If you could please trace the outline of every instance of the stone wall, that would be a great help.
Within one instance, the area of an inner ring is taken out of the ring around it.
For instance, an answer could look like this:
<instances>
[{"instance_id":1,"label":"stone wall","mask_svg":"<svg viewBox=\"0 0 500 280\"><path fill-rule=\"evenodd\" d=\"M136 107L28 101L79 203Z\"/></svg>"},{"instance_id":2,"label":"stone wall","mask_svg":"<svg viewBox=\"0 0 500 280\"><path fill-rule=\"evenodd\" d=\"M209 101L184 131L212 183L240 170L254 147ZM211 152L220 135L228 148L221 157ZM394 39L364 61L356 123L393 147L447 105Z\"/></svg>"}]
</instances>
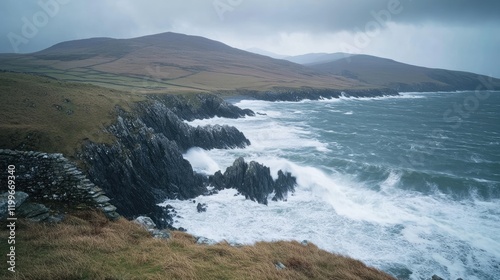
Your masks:
<instances>
[{"instance_id":1,"label":"stone wall","mask_svg":"<svg viewBox=\"0 0 500 280\"><path fill-rule=\"evenodd\" d=\"M51 208L58 207L70 209L87 208L97 208L103 211L109 219L116 219L120 216L116 213L116 207L109 203L110 199L105 194L103 190L91 182L75 165L61 154L51 154L39 152L27 151L17 151L0 149L0 184L2 187L7 186L7 167L10 165L15 165L15 177L16 192L22 191L28 194L31 201L47 204ZM57 212L60 209L50 209Z\"/></svg>"}]
</instances>

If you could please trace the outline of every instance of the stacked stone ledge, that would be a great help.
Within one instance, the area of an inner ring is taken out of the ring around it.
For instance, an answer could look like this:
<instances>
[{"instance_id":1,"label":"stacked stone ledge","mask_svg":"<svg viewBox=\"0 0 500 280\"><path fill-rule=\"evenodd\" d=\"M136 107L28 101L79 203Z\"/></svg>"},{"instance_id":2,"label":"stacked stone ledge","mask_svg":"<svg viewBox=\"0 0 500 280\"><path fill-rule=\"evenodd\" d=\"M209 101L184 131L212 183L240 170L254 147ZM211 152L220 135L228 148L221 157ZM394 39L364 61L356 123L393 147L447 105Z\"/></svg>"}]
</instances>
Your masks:
<instances>
[{"instance_id":1,"label":"stacked stone ledge","mask_svg":"<svg viewBox=\"0 0 500 280\"><path fill-rule=\"evenodd\" d=\"M49 203L51 202L64 204L70 208L74 208L79 209L88 207L100 209L109 219L114 220L118 219L119 215L116 211L116 207L110 203L110 198L106 196L103 190L94 184L71 162L61 154L57 153L52 154L32 151L17 151L4 149L0 149L0 165L3 175L0 175L0 180L1 184L7 186L7 175L6 171L8 165L15 165L16 187L16 192L24 192L28 194L31 201Z\"/></svg>"}]
</instances>

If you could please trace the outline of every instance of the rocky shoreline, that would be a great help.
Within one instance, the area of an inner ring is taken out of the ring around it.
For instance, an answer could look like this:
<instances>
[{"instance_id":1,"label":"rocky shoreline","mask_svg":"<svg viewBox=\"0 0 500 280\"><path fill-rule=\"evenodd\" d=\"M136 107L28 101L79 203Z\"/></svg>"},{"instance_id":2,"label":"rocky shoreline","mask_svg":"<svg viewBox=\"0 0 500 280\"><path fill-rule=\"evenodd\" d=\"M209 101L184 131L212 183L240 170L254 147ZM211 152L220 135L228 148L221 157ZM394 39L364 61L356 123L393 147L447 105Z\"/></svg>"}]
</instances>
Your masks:
<instances>
[{"instance_id":1,"label":"rocky shoreline","mask_svg":"<svg viewBox=\"0 0 500 280\"><path fill-rule=\"evenodd\" d=\"M245 163L244 159L236 159L235 163L223 173L219 171L208 177L194 172L189 162L183 158L182 154L192 147L200 147L204 149L216 149L240 148L251 144L242 133L233 127L214 125L216 126L192 127L183 121L215 117L237 118L255 115L251 110L239 108L214 95L204 94L187 100L180 97L170 95L154 96L146 102L138 104L133 113L119 111L117 122L106 130L116 137L115 143L111 146L103 144L87 143L78 157L85 163L88 173L93 182L102 187L110 196L119 213L128 218L144 215L152 218L159 228L171 227L172 222L171 209L166 209L155 205L167 199L189 199L214 192L208 190L208 186L215 186L215 191L227 188L235 188L248 199L264 204L268 204L268 198L275 200L285 200L288 192L293 192L296 182L292 174L279 171L277 181L273 180L268 168L256 162ZM291 94L287 92L278 92L273 94L273 100L296 100L316 98L333 98L343 96L347 93L335 91L305 91ZM379 96L388 94L380 91L374 92L351 92L349 96ZM271 95L257 95L252 97L269 101Z\"/></svg>"},{"instance_id":2,"label":"rocky shoreline","mask_svg":"<svg viewBox=\"0 0 500 280\"><path fill-rule=\"evenodd\" d=\"M136 105L131 113L117 108L117 121L105 130L116 138L113 144L85 143L78 155L78 164L69 160L61 154L50 154L32 151L0 150L0 162L3 167L14 163L20 175L17 179L21 187L17 190L20 198L18 208L21 216L37 222L59 222L67 209L99 209L110 219L116 219L121 215L142 225L156 238L171 238L166 228L173 229L172 224L176 212L171 206L161 207L156 205L168 199L189 200L201 195L210 195L227 188L234 188L247 199L267 205L268 199L286 201L288 194L294 192L297 183L293 174L279 170L274 180L269 168L255 161L245 162L245 158L238 158L224 172L219 171L209 176L196 173L189 162L183 158L183 153L194 146L206 149L221 149L242 148L251 144L244 134L234 127L216 125L212 126L194 127L184 121L214 117L237 118L255 116L251 110L239 108L214 95L201 94L189 99L170 95L154 96ZM274 93L244 94L248 97L266 100L296 101L304 99L337 98L341 96L359 97L393 95L398 92L330 92L315 91L302 94L285 92ZM7 201L4 194L0 194L0 214L5 215ZM192 205L200 212L207 211L207 205L199 203ZM202 237L198 237L197 244L211 244ZM442 279L435 275L431 279Z\"/></svg>"},{"instance_id":3,"label":"rocky shoreline","mask_svg":"<svg viewBox=\"0 0 500 280\"><path fill-rule=\"evenodd\" d=\"M395 96L399 95L398 91L389 88L375 89L341 90L321 89L304 87L300 89L290 88L278 88L271 91L238 90L230 93L247 98L268 101L290 101L295 102L307 99L312 100L328 99L344 97L364 98L368 98L388 96Z\"/></svg>"},{"instance_id":4,"label":"rocky shoreline","mask_svg":"<svg viewBox=\"0 0 500 280\"><path fill-rule=\"evenodd\" d=\"M199 147L205 149L221 149L242 148L252 143L235 127L216 125L212 126L194 127L184 122L195 119L215 117L237 118L254 115L253 111L239 108L214 95L198 95L188 100L169 95L152 97L147 101L138 104L132 113L118 111L118 122L105 129L117 139L112 145L90 143L86 143L78 156L83 163L90 178L108 194L120 214L128 218L133 218L141 215L150 217L159 228L171 228L173 209L156 206L166 199L189 199L202 195L212 194L214 190L209 191L209 186L214 186L216 191L226 188L235 188L246 197L259 203L267 204L267 197L274 193L273 200L286 199L286 194L295 187L295 179L291 174L280 171L276 182L272 178L269 168L255 162L245 163L243 159L238 159L224 174L217 172L212 177L196 173L189 162L183 158L182 154L192 147Z\"/></svg>"},{"instance_id":5,"label":"rocky shoreline","mask_svg":"<svg viewBox=\"0 0 500 280\"><path fill-rule=\"evenodd\" d=\"M219 190L230 188L235 188L248 199L264 204L268 204L268 198L274 200L286 200L287 194L294 191L296 180L292 174L279 171L274 181L268 168L254 161L246 163L243 158L235 159L234 164L223 173L219 171L210 176L195 173L189 162L183 158L183 153L194 146L206 149L222 149L241 148L252 144L236 127L216 125L212 126L194 127L184 121L216 117L234 118L250 117L256 114L250 110L238 108L213 94L198 94L193 96L159 95L150 96L147 100L136 104L131 113L117 108L117 122L104 129L116 139L113 144L100 144L87 141L77 155L80 169L73 165L65 176L74 172L91 187L99 189L116 212L130 219L140 216L149 216L159 229L172 227L174 210L168 207L156 206L166 199L189 199L202 195L209 195ZM337 98L342 96L359 97L393 95L399 94L389 90L343 91L307 89L296 91L282 89L271 92L239 92L246 97L272 101L295 101L306 99ZM56 178L59 171L56 167L53 171L45 169L44 174L55 174L49 180ZM36 192L26 188L29 197L37 198ZM36 161L26 158L26 163L38 165ZM53 187L56 194L65 188ZM215 189L209 190L210 185ZM62 157L61 161L68 161Z\"/></svg>"}]
</instances>

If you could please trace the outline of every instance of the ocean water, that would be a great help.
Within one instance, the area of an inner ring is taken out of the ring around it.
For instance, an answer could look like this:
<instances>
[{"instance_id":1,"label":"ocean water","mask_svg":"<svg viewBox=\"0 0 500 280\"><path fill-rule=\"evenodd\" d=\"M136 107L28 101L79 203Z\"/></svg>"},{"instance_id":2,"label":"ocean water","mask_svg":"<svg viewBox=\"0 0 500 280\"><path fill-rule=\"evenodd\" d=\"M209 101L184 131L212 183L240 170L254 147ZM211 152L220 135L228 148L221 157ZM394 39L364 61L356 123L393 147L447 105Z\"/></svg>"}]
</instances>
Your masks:
<instances>
[{"instance_id":1,"label":"ocean water","mask_svg":"<svg viewBox=\"0 0 500 280\"><path fill-rule=\"evenodd\" d=\"M192 121L190 125L226 124L235 126L245 134L252 144L244 149L206 151L198 148L191 149L184 156L198 172L212 174L219 169L223 171L239 156L244 156L246 161L255 160L269 166L274 177L280 168L290 172L297 178L298 185L294 193L288 195L287 201L271 202L267 206L246 200L234 190L225 190L216 195L196 197L196 202L207 203L207 212L197 213L195 204L190 201L169 200L164 202L175 207L178 212L174 226L187 228L190 233L216 240L249 244L263 240L307 240L328 251L350 256L394 275L401 279L429 279L434 273L446 279L500 279L500 92L454 92L450 93L405 93L398 97L364 98L344 98L328 100L293 102L271 102L250 100L236 101L237 106L254 110L258 115L235 120L219 118Z\"/></svg>"}]
</instances>

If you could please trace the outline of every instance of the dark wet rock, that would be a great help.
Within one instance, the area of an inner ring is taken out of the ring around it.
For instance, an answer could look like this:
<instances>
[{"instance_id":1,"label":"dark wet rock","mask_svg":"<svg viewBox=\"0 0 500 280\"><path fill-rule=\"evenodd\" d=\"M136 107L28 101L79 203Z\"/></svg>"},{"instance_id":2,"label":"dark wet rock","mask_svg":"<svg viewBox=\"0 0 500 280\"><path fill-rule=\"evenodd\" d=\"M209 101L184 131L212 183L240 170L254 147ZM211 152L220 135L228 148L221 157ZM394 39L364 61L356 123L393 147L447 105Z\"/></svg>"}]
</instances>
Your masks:
<instances>
[{"instance_id":1,"label":"dark wet rock","mask_svg":"<svg viewBox=\"0 0 500 280\"><path fill-rule=\"evenodd\" d=\"M260 91L240 90L238 94L251 97L256 99L270 101L298 101L306 99L315 100L337 98L344 96L345 97L372 97L389 96L400 95L396 90L388 88L378 89L343 90L321 89L304 87L299 89L293 88L278 88L267 91Z\"/></svg>"},{"instance_id":2,"label":"dark wet rock","mask_svg":"<svg viewBox=\"0 0 500 280\"><path fill-rule=\"evenodd\" d=\"M156 205L167 199L190 199L208 193L205 176L195 173L188 161L181 154L191 147L200 147L205 149L246 147L250 143L243 134L234 127L217 125L201 127L192 127L176 115L180 114L186 119L207 116L229 116L229 112L233 112L232 117L240 117L245 113L233 105L222 103L218 107L211 103L222 101L214 97L196 97L197 107L178 97L157 96L136 106L133 112L119 111L118 121L106 130L117 138L113 145L87 143L79 157L85 164L93 183L99 185L111 200L109 202L117 207L117 212L129 218L139 215L146 215L152 218L159 228L171 227L172 218Z\"/></svg>"},{"instance_id":3,"label":"dark wet rock","mask_svg":"<svg viewBox=\"0 0 500 280\"><path fill-rule=\"evenodd\" d=\"M226 188L225 178L219 169L215 174L211 176L209 180L211 185L216 189L222 190L222 189Z\"/></svg>"},{"instance_id":4,"label":"dark wet rock","mask_svg":"<svg viewBox=\"0 0 500 280\"><path fill-rule=\"evenodd\" d=\"M157 133L138 119L130 117L120 117L119 122L108 129L117 137L117 141L111 146L101 144L87 143L82 156L88 167L88 174L93 178L93 182L101 186L111 199L111 203L117 207L120 214L130 218L137 215L148 215L161 226L158 219L162 218L162 209L155 205L169 198L188 199L202 194L205 190L201 174L195 174L189 162L182 157L182 152L174 141L170 140L161 133Z\"/></svg>"},{"instance_id":5,"label":"dark wet rock","mask_svg":"<svg viewBox=\"0 0 500 280\"><path fill-rule=\"evenodd\" d=\"M274 182L271 176L269 168L254 161L251 161L248 166L244 174L243 183L238 190L248 199L255 200L259 203L263 204L267 204L267 198L269 194L273 192L274 188Z\"/></svg>"},{"instance_id":6,"label":"dark wet rock","mask_svg":"<svg viewBox=\"0 0 500 280\"><path fill-rule=\"evenodd\" d=\"M290 186L296 186L296 178L292 176L290 172L283 173L280 169L278 172L278 178L275 182L274 187L275 194L273 198L272 199L273 201L282 200L286 200L286 196L288 192L289 190L290 192Z\"/></svg>"},{"instance_id":7,"label":"dark wet rock","mask_svg":"<svg viewBox=\"0 0 500 280\"><path fill-rule=\"evenodd\" d=\"M169 106L176 115L182 119L186 120L203 119L215 117L234 118L238 118L246 116L255 116L254 112L248 109L242 109L225 101L221 98L212 94L196 94L188 99L184 97L169 95L165 95L157 96L156 99Z\"/></svg>"},{"instance_id":8,"label":"dark wet rock","mask_svg":"<svg viewBox=\"0 0 500 280\"><path fill-rule=\"evenodd\" d=\"M198 213L202 212L206 212L207 210L207 206L204 202L203 204L199 203L198 202L196 209L197 207L197 211Z\"/></svg>"},{"instance_id":9,"label":"dark wet rock","mask_svg":"<svg viewBox=\"0 0 500 280\"><path fill-rule=\"evenodd\" d=\"M430 278L433 280L444 280L444 279L436 275L434 275Z\"/></svg>"},{"instance_id":10,"label":"dark wet rock","mask_svg":"<svg viewBox=\"0 0 500 280\"><path fill-rule=\"evenodd\" d=\"M219 171L209 178L209 182L217 189L234 188L248 199L267 205L269 195L275 193L273 200L281 200L286 199L288 192L293 192L296 185L296 178L289 173L284 173L280 170L278 173L278 178L275 182L271 175L269 168L252 160L248 165L241 157L234 161L232 166L228 167L223 174Z\"/></svg>"},{"instance_id":11,"label":"dark wet rock","mask_svg":"<svg viewBox=\"0 0 500 280\"><path fill-rule=\"evenodd\" d=\"M249 140L239 131L235 128L226 125L222 126L219 125L199 127L201 126L193 127L186 123L164 104L159 102L145 103L140 105L140 111L142 111L141 119L145 126L152 128L155 132L163 134L168 139L175 142L183 152L192 147L199 147L205 149L210 149L219 148L217 149L244 147L250 144Z\"/></svg>"},{"instance_id":12,"label":"dark wet rock","mask_svg":"<svg viewBox=\"0 0 500 280\"><path fill-rule=\"evenodd\" d=\"M175 211L172 206L168 205L164 207L155 205L154 210L150 213L150 217L154 220L156 224L158 229L172 228L171 227L172 222L173 224L172 214L170 213L175 213Z\"/></svg>"},{"instance_id":13,"label":"dark wet rock","mask_svg":"<svg viewBox=\"0 0 500 280\"><path fill-rule=\"evenodd\" d=\"M246 147L250 143L243 134L234 127L217 125L201 127L193 127L183 121L197 118L220 117L236 118L255 114L249 110L244 110L232 105L213 95L198 95L182 97L167 95L153 97L137 105L131 111L125 112L117 107L117 121L104 130L114 136L115 140L112 144L100 144L86 142L77 156L83 169L78 168L61 154L48 154L37 152L25 152L0 150L0 165L17 164L21 176L16 179L34 201L53 206L84 208L96 207L102 210L109 219L118 219L119 213L128 218L146 214L154 221L159 229L171 227L172 219L168 209L155 205L167 199L187 199L210 193L207 188L207 178L194 172L189 162L181 154L191 147L200 147L205 149Z\"/></svg>"}]
</instances>

